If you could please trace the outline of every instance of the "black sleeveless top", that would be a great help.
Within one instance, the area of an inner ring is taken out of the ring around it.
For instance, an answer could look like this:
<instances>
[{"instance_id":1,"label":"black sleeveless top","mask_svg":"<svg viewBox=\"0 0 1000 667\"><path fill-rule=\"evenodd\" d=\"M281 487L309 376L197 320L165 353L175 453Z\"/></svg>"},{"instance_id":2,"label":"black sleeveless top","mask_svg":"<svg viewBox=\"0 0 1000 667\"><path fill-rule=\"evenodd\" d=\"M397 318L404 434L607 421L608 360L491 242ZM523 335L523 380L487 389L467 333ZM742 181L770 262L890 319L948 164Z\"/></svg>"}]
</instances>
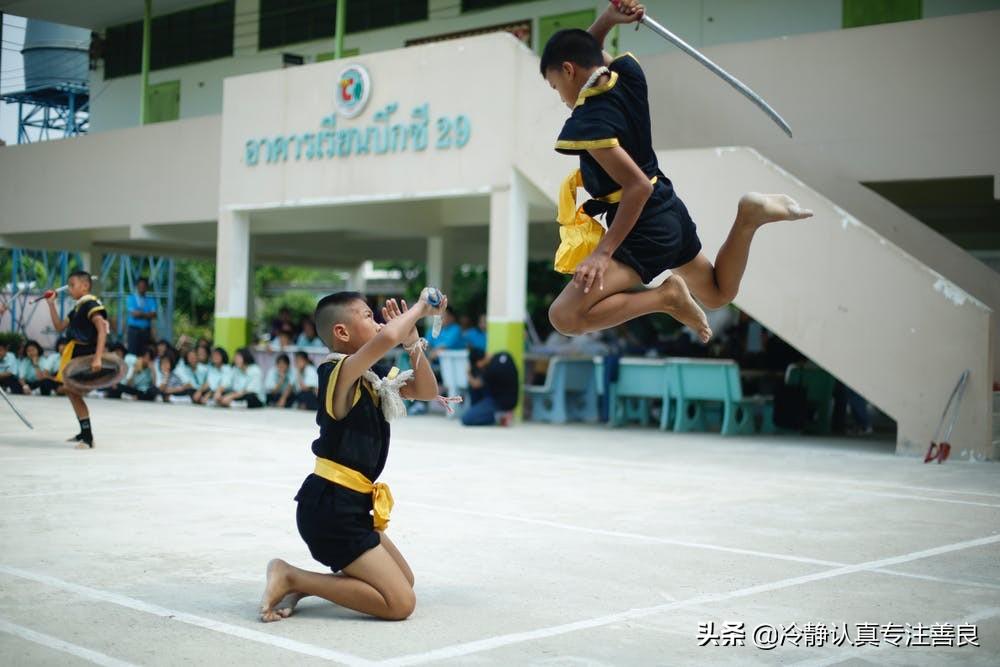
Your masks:
<instances>
[{"instance_id":1,"label":"black sleeveless top","mask_svg":"<svg viewBox=\"0 0 1000 667\"><path fill-rule=\"evenodd\" d=\"M647 83L642 68L631 53L626 53L612 61L609 66L612 76L608 82L582 92L570 117L564 124L555 146L556 152L579 156L583 186L591 197L603 197L620 189L621 185L614 181L587 151L591 149L621 146L648 178L656 177L670 186L659 168L651 137L651 125Z\"/></svg>"},{"instance_id":2,"label":"black sleeveless top","mask_svg":"<svg viewBox=\"0 0 1000 667\"><path fill-rule=\"evenodd\" d=\"M323 363L318 367L320 405L317 412L316 422L320 429L319 437L313 441L311 448L314 455L333 461L359 472L374 483L384 469L389 449L390 428L378 403L377 395L365 380L359 380L355 388L350 411L340 420L333 418L333 394L341 361ZM354 500L358 510L371 510L371 497L334 484L311 473L306 479L296 497L298 501L315 500L322 496L332 495L345 500ZM381 365L371 368L380 377L387 375L389 370Z\"/></svg>"},{"instance_id":3,"label":"black sleeveless top","mask_svg":"<svg viewBox=\"0 0 1000 667\"><path fill-rule=\"evenodd\" d=\"M69 313L68 318L69 323L67 330L68 336L82 345L96 345L98 332L96 326L91 319L93 315L99 313L106 317L106 310L102 303L95 297L89 294L83 296Z\"/></svg>"}]
</instances>

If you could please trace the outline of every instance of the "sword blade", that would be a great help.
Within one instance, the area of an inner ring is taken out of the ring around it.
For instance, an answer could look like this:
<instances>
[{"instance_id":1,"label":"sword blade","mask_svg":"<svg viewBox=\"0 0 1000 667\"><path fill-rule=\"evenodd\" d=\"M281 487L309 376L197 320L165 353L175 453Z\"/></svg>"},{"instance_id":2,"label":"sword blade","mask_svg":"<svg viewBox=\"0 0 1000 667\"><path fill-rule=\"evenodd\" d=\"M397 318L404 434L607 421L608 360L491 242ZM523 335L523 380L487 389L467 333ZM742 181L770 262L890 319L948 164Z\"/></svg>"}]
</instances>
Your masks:
<instances>
[{"instance_id":1,"label":"sword blade","mask_svg":"<svg viewBox=\"0 0 1000 667\"><path fill-rule=\"evenodd\" d=\"M33 430L33 426L18 410L10 400L7 396L4 390L0 387L0 394L4 399L13 411L19 418L28 428Z\"/></svg>"},{"instance_id":2,"label":"sword blade","mask_svg":"<svg viewBox=\"0 0 1000 667\"><path fill-rule=\"evenodd\" d=\"M689 44L647 15L642 18L641 23L657 34L683 51L721 78L752 102L773 120L788 136L792 138L792 130L786 121L765 101L756 93L743 83Z\"/></svg>"}]
</instances>

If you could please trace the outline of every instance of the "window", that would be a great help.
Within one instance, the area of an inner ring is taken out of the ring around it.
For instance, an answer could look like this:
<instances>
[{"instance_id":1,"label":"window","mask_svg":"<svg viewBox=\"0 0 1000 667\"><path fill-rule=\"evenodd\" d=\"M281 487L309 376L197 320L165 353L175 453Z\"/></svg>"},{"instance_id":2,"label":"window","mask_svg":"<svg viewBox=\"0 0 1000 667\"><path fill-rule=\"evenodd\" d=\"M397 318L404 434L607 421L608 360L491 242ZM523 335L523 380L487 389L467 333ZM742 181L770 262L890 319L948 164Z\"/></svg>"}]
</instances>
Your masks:
<instances>
[{"instance_id":1,"label":"window","mask_svg":"<svg viewBox=\"0 0 1000 667\"><path fill-rule=\"evenodd\" d=\"M290 44L331 38L335 31L337 0L261 0L260 11L259 49L263 50ZM353 33L428 19L428 0L347 0L345 32Z\"/></svg>"},{"instance_id":2,"label":"window","mask_svg":"<svg viewBox=\"0 0 1000 667\"><path fill-rule=\"evenodd\" d=\"M225 1L153 18L151 28L150 69L156 70L231 56L233 51L234 0ZM138 21L108 28L106 32L104 60L106 79L136 74L141 71L143 21Z\"/></svg>"},{"instance_id":3,"label":"window","mask_svg":"<svg viewBox=\"0 0 1000 667\"><path fill-rule=\"evenodd\" d=\"M848 28L910 20L920 19L922 15L922 0L843 0L843 27Z\"/></svg>"},{"instance_id":4,"label":"window","mask_svg":"<svg viewBox=\"0 0 1000 667\"><path fill-rule=\"evenodd\" d=\"M461 0L461 11L465 12L499 7L512 4L516 4L526 2L532 0Z\"/></svg>"}]
</instances>

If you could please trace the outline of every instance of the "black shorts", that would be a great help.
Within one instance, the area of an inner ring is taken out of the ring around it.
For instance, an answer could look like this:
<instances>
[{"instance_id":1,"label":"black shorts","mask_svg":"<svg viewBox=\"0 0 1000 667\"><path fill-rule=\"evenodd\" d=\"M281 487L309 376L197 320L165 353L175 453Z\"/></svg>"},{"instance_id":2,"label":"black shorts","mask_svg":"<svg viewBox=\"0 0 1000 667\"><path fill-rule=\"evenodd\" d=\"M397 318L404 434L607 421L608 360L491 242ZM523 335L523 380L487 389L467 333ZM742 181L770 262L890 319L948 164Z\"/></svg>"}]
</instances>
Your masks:
<instances>
[{"instance_id":1,"label":"black shorts","mask_svg":"<svg viewBox=\"0 0 1000 667\"><path fill-rule=\"evenodd\" d=\"M635 226L613 255L614 259L636 271L644 284L648 284L664 271L682 266L696 258L702 248L695 224L682 200L675 195L669 183L662 180L654 184L654 189ZM613 215L618 211L616 206L608 210L608 225L613 224Z\"/></svg>"},{"instance_id":2,"label":"black shorts","mask_svg":"<svg viewBox=\"0 0 1000 667\"><path fill-rule=\"evenodd\" d=\"M77 358L82 356L91 355L96 352L96 343L90 344L83 344L79 342L75 342L71 355L71 358Z\"/></svg>"},{"instance_id":3,"label":"black shorts","mask_svg":"<svg viewBox=\"0 0 1000 667\"><path fill-rule=\"evenodd\" d=\"M298 503L296 517L298 530L314 559L330 568L334 572L340 571L367 551L380 544L380 534L374 530L374 520L370 512L372 508L371 495L359 493L334 484L311 473L303 483L295 499Z\"/></svg>"}]
</instances>

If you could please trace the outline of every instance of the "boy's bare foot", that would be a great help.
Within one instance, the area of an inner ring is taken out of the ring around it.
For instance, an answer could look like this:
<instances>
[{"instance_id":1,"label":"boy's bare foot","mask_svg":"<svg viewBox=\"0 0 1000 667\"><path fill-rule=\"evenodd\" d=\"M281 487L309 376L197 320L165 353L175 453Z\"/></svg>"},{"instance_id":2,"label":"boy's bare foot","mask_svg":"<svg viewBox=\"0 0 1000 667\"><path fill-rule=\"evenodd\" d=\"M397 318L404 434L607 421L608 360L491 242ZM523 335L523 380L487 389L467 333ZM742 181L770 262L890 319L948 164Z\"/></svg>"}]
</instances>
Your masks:
<instances>
[{"instance_id":1,"label":"boy's bare foot","mask_svg":"<svg viewBox=\"0 0 1000 667\"><path fill-rule=\"evenodd\" d=\"M688 287L682 278L673 273L658 289L664 301L664 311L695 332L703 344L708 342L713 335L704 312L691 296Z\"/></svg>"},{"instance_id":2,"label":"boy's bare foot","mask_svg":"<svg viewBox=\"0 0 1000 667\"><path fill-rule=\"evenodd\" d=\"M803 208L794 199L782 194L764 194L751 192L744 195L739 201L737 218L756 228L770 222L799 220L813 216L813 211Z\"/></svg>"},{"instance_id":3,"label":"boy's bare foot","mask_svg":"<svg viewBox=\"0 0 1000 667\"><path fill-rule=\"evenodd\" d=\"M293 614L296 606L306 595L302 593L293 592L286 595L277 606L276 611L282 618L288 618Z\"/></svg>"},{"instance_id":4,"label":"boy's bare foot","mask_svg":"<svg viewBox=\"0 0 1000 667\"><path fill-rule=\"evenodd\" d=\"M264 622L275 622L287 617L291 613L283 614L276 608L290 592L289 587L288 576L291 566L281 559L273 559L267 564L265 590L261 599L260 612L260 620Z\"/></svg>"}]
</instances>

